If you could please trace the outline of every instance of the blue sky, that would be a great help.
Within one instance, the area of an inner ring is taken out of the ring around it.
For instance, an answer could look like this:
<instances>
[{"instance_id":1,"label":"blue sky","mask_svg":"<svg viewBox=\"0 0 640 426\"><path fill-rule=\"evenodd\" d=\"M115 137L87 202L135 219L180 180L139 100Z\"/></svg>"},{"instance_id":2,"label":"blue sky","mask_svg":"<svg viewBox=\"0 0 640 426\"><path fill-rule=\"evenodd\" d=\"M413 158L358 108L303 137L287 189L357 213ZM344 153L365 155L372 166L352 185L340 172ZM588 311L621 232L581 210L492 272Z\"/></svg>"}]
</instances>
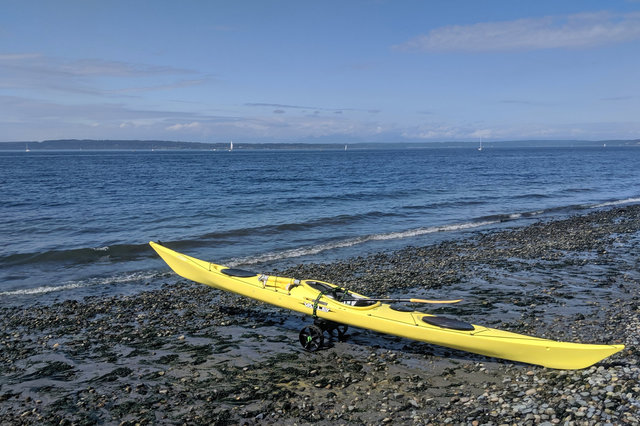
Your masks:
<instances>
[{"instance_id":1,"label":"blue sky","mask_svg":"<svg viewBox=\"0 0 640 426\"><path fill-rule=\"evenodd\" d=\"M550 139L640 139L640 0L432 1L393 0L365 1L188 1L0 0L0 142L68 138L115 139L153 139L214 142L363 142Z\"/></svg>"}]
</instances>

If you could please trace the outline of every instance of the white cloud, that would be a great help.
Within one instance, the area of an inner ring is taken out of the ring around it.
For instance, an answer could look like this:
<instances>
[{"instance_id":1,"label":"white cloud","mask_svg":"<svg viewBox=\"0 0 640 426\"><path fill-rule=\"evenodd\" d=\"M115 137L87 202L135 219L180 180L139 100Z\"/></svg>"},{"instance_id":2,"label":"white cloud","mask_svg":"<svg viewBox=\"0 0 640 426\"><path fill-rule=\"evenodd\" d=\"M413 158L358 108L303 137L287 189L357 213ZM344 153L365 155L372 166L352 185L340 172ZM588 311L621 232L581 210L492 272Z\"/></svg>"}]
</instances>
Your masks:
<instances>
[{"instance_id":1,"label":"white cloud","mask_svg":"<svg viewBox=\"0 0 640 426\"><path fill-rule=\"evenodd\" d=\"M123 139L171 139L201 141L243 140L249 142L296 141L351 141L387 142L402 141L439 141L460 140L477 141L479 137L492 140L585 138L592 139L631 139L640 137L637 122L578 122L563 124L545 121L525 123L485 122L422 122L418 124L388 122L383 118L370 119L352 118L345 114L328 114L296 116L292 114L272 114L271 110L260 116L251 115L223 116L191 112L137 108L122 104L106 103L85 103L77 105L67 105L48 101L0 95L0 126L3 130L2 140L30 140L64 138Z\"/></svg>"},{"instance_id":2,"label":"white cloud","mask_svg":"<svg viewBox=\"0 0 640 426\"><path fill-rule=\"evenodd\" d=\"M244 105L248 107L275 108L279 112L284 112L289 109L309 111L314 111L315 115L323 111L328 112L332 112L336 114L341 114L344 112L365 112L373 114L379 113L380 109L367 109L349 108L331 108L312 106L293 105L289 104L267 103L254 103L245 103Z\"/></svg>"},{"instance_id":3,"label":"white cloud","mask_svg":"<svg viewBox=\"0 0 640 426\"><path fill-rule=\"evenodd\" d=\"M126 129L147 128L151 128L155 124L157 120L151 119L137 119L135 120L131 120L123 122L119 125L119 129Z\"/></svg>"},{"instance_id":4,"label":"white cloud","mask_svg":"<svg viewBox=\"0 0 640 426\"><path fill-rule=\"evenodd\" d=\"M153 86L137 87L130 87L122 89L113 90L109 93L119 94L136 93L156 91L165 90L170 90L183 88L195 86L200 85L207 82L207 79L203 78L204 79L199 79L183 80L179 81L169 84L165 84Z\"/></svg>"},{"instance_id":5,"label":"white cloud","mask_svg":"<svg viewBox=\"0 0 640 426\"><path fill-rule=\"evenodd\" d=\"M0 88L19 90L23 89L52 90L77 94L92 95L108 95L121 93L171 89L191 86L201 84L208 78L186 79L182 76L198 74L194 71L175 67L88 58L75 60L59 57L52 57L34 53L0 54ZM163 82L152 86L105 90L102 86L101 79L114 77L120 79L120 85L130 85L133 78L146 82L150 79L159 78ZM178 82L174 78L182 78Z\"/></svg>"},{"instance_id":6,"label":"white cloud","mask_svg":"<svg viewBox=\"0 0 640 426\"><path fill-rule=\"evenodd\" d=\"M0 57L0 62L11 61L17 61L31 59L40 58L41 56L40 54L30 53L21 53L19 54L1 54Z\"/></svg>"},{"instance_id":7,"label":"white cloud","mask_svg":"<svg viewBox=\"0 0 640 426\"><path fill-rule=\"evenodd\" d=\"M402 138L421 140L435 140L437 139L442 140L462 138L467 131L444 124L433 124L431 125L423 125L413 128L406 129L401 132Z\"/></svg>"},{"instance_id":8,"label":"white cloud","mask_svg":"<svg viewBox=\"0 0 640 426\"><path fill-rule=\"evenodd\" d=\"M51 57L36 53L0 54L0 64L4 67L36 73L50 73L80 76L139 76L160 75L193 74L194 71L174 67L106 60L93 58L79 59L73 60L60 57Z\"/></svg>"},{"instance_id":9,"label":"white cloud","mask_svg":"<svg viewBox=\"0 0 640 426\"><path fill-rule=\"evenodd\" d=\"M475 138L490 138L492 137L494 132L490 129L479 129L471 133L471 136Z\"/></svg>"},{"instance_id":10,"label":"white cloud","mask_svg":"<svg viewBox=\"0 0 640 426\"><path fill-rule=\"evenodd\" d=\"M586 48L640 39L640 13L632 13L615 15L607 12L578 14L560 17L529 18L502 22L484 22L471 25L459 25L437 28L424 35L416 37L394 48L401 50L440 51L498 51L567 48Z\"/></svg>"},{"instance_id":11,"label":"white cloud","mask_svg":"<svg viewBox=\"0 0 640 426\"><path fill-rule=\"evenodd\" d=\"M190 123L186 123L182 124L180 123L176 124L166 127L166 130L173 131L191 130L200 128L202 123L198 122L192 122Z\"/></svg>"}]
</instances>

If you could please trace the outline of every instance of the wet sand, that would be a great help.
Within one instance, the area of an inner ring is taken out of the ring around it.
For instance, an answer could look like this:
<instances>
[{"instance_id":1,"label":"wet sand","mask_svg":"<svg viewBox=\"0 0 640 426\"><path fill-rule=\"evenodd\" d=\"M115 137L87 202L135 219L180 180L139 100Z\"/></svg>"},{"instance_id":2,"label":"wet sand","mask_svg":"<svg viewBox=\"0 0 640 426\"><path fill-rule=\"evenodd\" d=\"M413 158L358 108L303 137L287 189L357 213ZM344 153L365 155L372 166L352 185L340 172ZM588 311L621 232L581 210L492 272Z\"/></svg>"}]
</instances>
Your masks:
<instances>
[{"instance_id":1,"label":"wet sand","mask_svg":"<svg viewBox=\"0 0 640 426\"><path fill-rule=\"evenodd\" d=\"M327 280L371 296L414 296L434 298L464 298L461 304L427 310L488 326L560 340L593 343L625 343L627 349L585 370L563 371L493 359L358 329L349 329L346 341L332 340L318 353L305 353L298 344L298 331L312 319L186 281L166 285L162 290L105 299L91 298L28 308L3 308L0 313L0 424L344 424L419 424L588 423L637 424L640 419L639 335L640 322L640 206L627 206L503 231L477 233L466 239L356 258L329 264L306 264L275 272L281 275ZM166 282L176 282L169 273Z\"/></svg>"}]
</instances>

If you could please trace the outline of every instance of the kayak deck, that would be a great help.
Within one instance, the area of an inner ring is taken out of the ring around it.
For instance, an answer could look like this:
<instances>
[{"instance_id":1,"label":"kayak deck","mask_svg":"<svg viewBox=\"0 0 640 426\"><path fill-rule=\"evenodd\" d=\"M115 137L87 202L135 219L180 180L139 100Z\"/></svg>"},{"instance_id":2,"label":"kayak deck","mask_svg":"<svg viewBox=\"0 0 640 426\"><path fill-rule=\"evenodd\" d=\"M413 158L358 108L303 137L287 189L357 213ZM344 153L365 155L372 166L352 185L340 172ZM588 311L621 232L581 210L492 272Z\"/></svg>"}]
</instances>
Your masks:
<instances>
[{"instance_id":1,"label":"kayak deck","mask_svg":"<svg viewBox=\"0 0 640 426\"><path fill-rule=\"evenodd\" d=\"M451 318L433 315L415 311L409 312L394 310L390 305L321 281L269 276L231 268L197 259L174 251L151 241L151 246L177 274L187 279L219 289L232 292L280 307L309 315L332 324L342 324L371 330L492 357L562 369L576 369L585 368L623 349L625 345L606 345L559 342L471 324ZM308 330L305 339L311 343L318 330Z\"/></svg>"}]
</instances>

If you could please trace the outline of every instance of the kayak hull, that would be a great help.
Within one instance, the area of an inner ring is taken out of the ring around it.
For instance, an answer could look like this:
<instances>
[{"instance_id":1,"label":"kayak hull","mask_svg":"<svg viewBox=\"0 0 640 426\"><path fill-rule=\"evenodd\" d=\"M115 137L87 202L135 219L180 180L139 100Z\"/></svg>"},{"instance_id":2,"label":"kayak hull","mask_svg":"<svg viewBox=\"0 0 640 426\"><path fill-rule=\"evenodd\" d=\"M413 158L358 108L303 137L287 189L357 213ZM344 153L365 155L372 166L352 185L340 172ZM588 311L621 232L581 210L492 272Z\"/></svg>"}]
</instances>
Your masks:
<instances>
[{"instance_id":1,"label":"kayak hull","mask_svg":"<svg viewBox=\"0 0 640 426\"><path fill-rule=\"evenodd\" d=\"M518 334L418 312L407 312L394 310L387 304L367 300L365 296L348 291L349 298L361 301L357 303L340 302L338 297L332 297L333 292L345 292L339 286L314 280L303 280L246 273L184 255L151 241L151 246L177 274L187 279L219 289L232 292L280 307L334 322L407 338L487 356L559 369L578 369L585 368L623 349L625 345L608 345L561 342Z\"/></svg>"}]
</instances>

